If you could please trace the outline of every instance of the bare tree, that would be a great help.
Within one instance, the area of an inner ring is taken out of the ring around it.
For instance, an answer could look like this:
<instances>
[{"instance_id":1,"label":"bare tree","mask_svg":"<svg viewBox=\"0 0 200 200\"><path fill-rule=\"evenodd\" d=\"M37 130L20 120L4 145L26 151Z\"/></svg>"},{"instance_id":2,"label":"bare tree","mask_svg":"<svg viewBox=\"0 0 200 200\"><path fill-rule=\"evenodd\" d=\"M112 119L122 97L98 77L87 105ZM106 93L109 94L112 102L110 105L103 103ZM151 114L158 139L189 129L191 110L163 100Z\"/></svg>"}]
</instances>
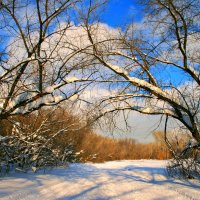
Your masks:
<instances>
[{"instance_id":1,"label":"bare tree","mask_svg":"<svg viewBox=\"0 0 200 200\"><path fill-rule=\"evenodd\" d=\"M99 36L99 30L103 25L97 22L91 23L91 16L95 6L91 4L87 14L82 18L84 27L91 45L87 50L87 54L91 56L96 62L95 66L99 73L99 78L96 82L104 82L104 88L107 82L111 92L109 97L102 99L99 105L101 107L98 117L121 110L130 110L149 115L159 115L176 119L184 126L181 127L188 130L197 143L196 147L199 147L200 141L200 83L199 30L200 8L199 1L195 0L174 1L172 0L150 0L145 1L146 15L142 24L130 24L125 31L118 30L118 33L110 34L109 28L104 28L104 33L107 31L106 37ZM106 74L102 75L105 70Z\"/></svg>"},{"instance_id":2,"label":"bare tree","mask_svg":"<svg viewBox=\"0 0 200 200\"><path fill-rule=\"evenodd\" d=\"M0 6L0 17L1 21L0 30L0 39L1 43L0 50L0 87L1 91L0 96L0 119L6 119L10 116L29 113L42 107L55 105L65 100L76 97L88 84L86 75L82 80L81 73L78 73L86 64L84 58L77 53L81 52L72 46L70 42L73 38L73 34L70 32L73 26L72 21L75 21L75 8L82 0L63 0L59 1L55 0L51 1L47 0L44 1L34 0L17 1L13 0L2 0ZM85 84L79 84L80 81L86 81ZM63 42L64 37L69 37ZM76 55L76 61L73 59ZM78 77L75 77L77 73Z\"/></svg>"}]
</instances>

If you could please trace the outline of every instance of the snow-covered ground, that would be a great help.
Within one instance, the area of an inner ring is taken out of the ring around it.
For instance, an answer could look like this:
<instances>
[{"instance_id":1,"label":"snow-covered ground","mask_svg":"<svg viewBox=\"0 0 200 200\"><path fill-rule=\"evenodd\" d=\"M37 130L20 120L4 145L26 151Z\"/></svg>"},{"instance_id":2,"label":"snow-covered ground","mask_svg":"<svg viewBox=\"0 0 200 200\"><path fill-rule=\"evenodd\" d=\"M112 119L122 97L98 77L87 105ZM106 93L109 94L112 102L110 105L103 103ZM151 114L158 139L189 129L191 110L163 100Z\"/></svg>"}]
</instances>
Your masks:
<instances>
[{"instance_id":1,"label":"snow-covered ground","mask_svg":"<svg viewBox=\"0 0 200 200\"><path fill-rule=\"evenodd\" d=\"M101 164L72 164L69 168L55 169L45 173L30 173L26 174L20 173L15 173L5 178L1 178L0 183L0 199L19 200L29 199L40 200L50 200L54 199L65 200L78 199L83 200L83 199L87 200L91 199L96 200L106 200L110 199L115 200L130 200L146 200L150 199L159 200L169 199L171 200L200 199L200 183L197 181L181 181L168 178L165 174L164 166L167 161L145 160L139 160L135 161L118 161L108 162Z\"/></svg>"}]
</instances>

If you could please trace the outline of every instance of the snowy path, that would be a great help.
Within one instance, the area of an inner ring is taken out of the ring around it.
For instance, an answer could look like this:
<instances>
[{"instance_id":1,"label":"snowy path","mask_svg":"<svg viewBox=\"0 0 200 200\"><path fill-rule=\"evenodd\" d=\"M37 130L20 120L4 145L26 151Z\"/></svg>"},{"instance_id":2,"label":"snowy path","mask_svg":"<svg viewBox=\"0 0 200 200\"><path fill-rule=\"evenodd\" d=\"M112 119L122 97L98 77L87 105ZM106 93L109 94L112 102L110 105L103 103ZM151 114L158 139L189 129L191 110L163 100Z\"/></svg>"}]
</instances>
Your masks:
<instances>
[{"instance_id":1,"label":"snowy path","mask_svg":"<svg viewBox=\"0 0 200 200\"><path fill-rule=\"evenodd\" d=\"M15 174L10 177L0 179L0 199L9 200L51 200L56 199L60 200L83 199L87 200L91 199L96 200L105 200L109 199L116 200L149 200L147 199L161 200L168 199L173 200L200 199L200 182L183 181L173 180L166 177L164 168L165 162L163 161L147 160L141 160L137 161L117 161L100 164L74 164L66 169L56 169L45 174L41 173L33 174Z\"/></svg>"}]
</instances>

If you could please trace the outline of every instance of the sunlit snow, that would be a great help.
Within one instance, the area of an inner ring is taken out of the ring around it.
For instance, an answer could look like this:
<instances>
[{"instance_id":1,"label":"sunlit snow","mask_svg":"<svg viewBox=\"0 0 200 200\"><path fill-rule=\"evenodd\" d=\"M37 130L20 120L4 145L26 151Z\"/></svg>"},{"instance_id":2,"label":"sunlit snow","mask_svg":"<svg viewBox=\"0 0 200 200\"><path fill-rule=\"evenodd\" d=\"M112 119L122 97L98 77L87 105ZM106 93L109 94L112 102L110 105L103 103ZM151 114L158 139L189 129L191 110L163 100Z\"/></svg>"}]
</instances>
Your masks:
<instances>
[{"instance_id":1,"label":"sunlit snow","mask_svg":"<svg viewBox=\"0 0 200 200\"><path fill-rule=\"evenodd\" d=\"M191 199L195 200L200 199L200 183L197 181L188 181L171 179L167 177L165 169L166 161L148 160L137 160L133 161L115 161L98 164L94 164L90 163L86 164L72 164L67 168L60 168L50 171L46 171L46 173L40 172L35 174L33 173L15 173L5 178L1 178L0 185L0 196L2 200L33 200L31 199L52 200L56 199L63 200L83 200L81 199L90 200L110 200L108 199L117 200L156 200L160 199L164 200L169 199L184 200Z\"/></svg>"}]
</instances>

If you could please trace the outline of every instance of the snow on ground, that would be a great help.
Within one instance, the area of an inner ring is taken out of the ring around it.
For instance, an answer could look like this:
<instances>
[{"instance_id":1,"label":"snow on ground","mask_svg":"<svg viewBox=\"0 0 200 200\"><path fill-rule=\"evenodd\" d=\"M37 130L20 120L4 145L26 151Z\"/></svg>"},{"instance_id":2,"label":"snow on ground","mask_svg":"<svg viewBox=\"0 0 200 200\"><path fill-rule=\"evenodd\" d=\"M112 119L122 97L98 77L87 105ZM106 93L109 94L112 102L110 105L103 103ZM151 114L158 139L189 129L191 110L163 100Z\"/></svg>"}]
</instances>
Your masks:
<instances>
[{"instance_id":1,"label":"snow on ground","mask_svg":"<svg viewBox=\"0 0 200 200\"><path fill-rule=\"evenodd\" d=\"M85 200L110 200L108 199L117 200L163 200L168 199L173 200L200 199L200 183L197 181L183 181L168 178L165 173L165 169L166 161L146 160L137 160L133 161L115 161L98 164L94 164L90 163L86 164L71 164L69 168L61 168L52 170L45 173L41 172L36 174L32 173L22 174L24 173L15 173L9 176L0 179L0 199L7 200L51 200L55 199L60 200Z\"/></svg>"}]
</instances>

